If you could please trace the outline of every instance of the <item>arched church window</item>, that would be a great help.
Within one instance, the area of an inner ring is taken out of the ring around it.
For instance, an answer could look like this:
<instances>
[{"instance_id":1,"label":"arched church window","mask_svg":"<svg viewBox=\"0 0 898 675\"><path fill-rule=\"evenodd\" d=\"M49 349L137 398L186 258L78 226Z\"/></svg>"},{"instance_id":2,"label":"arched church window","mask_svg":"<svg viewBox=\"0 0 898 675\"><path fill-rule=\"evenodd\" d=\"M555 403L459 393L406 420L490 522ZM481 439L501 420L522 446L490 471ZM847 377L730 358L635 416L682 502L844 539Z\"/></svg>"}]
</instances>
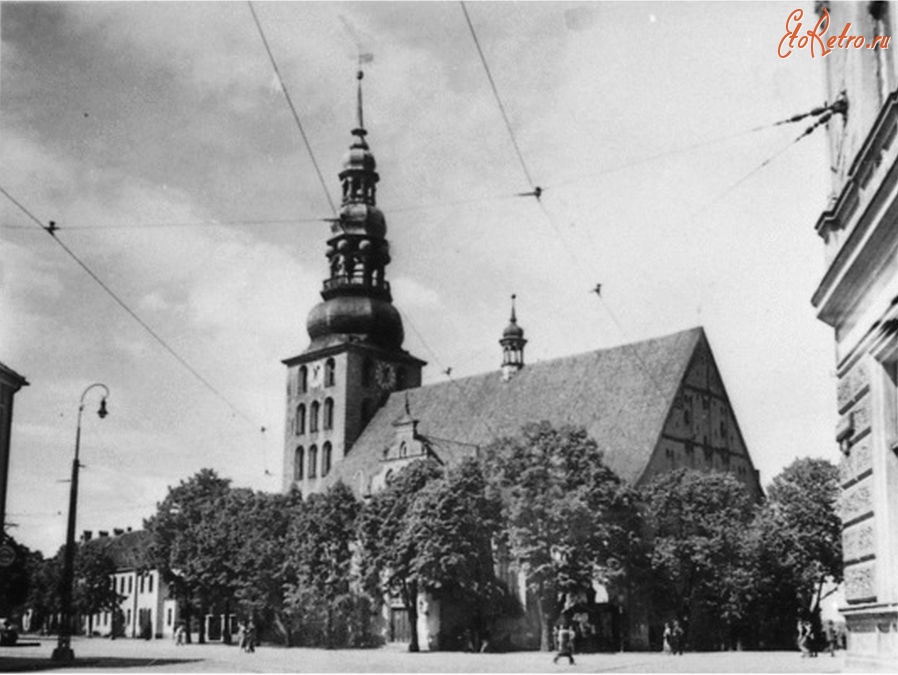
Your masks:
<instances>
[{"instance_id":1,"label":"arched church window","mask_svg":"<svg viewBox=\"0 0 898 675\"><path fill-rule=\"evenodd\" d=\"M325 442L322 448L322 477L328 475L331 467L332 455L332 446L330 442Z\"/></svg>"},{"instance_id":2,"label":"arched church window","mask_svg":"<svg viewBox=\"0 0 898 675\"><path fill-rule=\"evenodd\" d=\"M300 446L296 448L294 458L294 480L298 481L303 479L304 461L304 448Z\"/></svg>"},{"instance_id":3,"label":"arched church window","mask_svg":"<svg viewBox=\"0 0 898 675\"><path fill-rule=\"evenodd\" d=\"M400 442L399 453L399 458L403 458L407 457L408 453L408 449L407 445L405 441Z\"/></svg>"},{"instance_id":4,"label":"arched church window","mask_svg":"<svg viewBox=\"0 0 898 675\"><path fill-rule=\"evenodd\" d=\"M306 426L306 408L304 404L301 404L297 407L295 421L295 433L298 435L304 434Z\"/></svg>"},{"instance_id":5,"label":"arched church window","mask_svg":"<svg viewBox=\"0 0 898 675\"><path fill-rule=\"evenodd\" d=\"M298 375L298 389L299 393L306 393L308 389L308 371L307 367L303 365L299 368Z\"/></svg>"},{"instance_id":6,"label":"arched church window","mask_svg":"<svg viewBox=\"0 0 898 675\"><path fill-rule=\"evenodd\" d=\"M325 364L324 383L326 387L334 386L335 382L335 362L333 358L328 358Z\"/></svg>"},{"instance_id":7,"label":"arched church window","mask_svg":"<svg viewBox=\"0 0 898 675\"><path fill-rule=\"evenodd\" d=\"M308 464L308 474L309 478L315 478L317 475L317 446L313 445L309 447Z\"/></svg>"},{"instance_id":8,"label":"arched church window","mask_svg":"<svg viewBox=\"0 0 898 675\"><path fill-rule=\"evenodd\" d=\"M318 401L314 401L310 406L309 415L309 431L314 433L318 431L318 421L320 405Z\"/></svg>"},{"instance_id":9,"label":"arched church window","mask_svg":"<svg viewBox=\"0 0 898 675\"><path fill-rule=\"evenodd\" d=\"M334 402L332 398L327 398L324 403L323 420L323 430L329 430L333 428L333 424Z\"/></svg>"}]
</instances>

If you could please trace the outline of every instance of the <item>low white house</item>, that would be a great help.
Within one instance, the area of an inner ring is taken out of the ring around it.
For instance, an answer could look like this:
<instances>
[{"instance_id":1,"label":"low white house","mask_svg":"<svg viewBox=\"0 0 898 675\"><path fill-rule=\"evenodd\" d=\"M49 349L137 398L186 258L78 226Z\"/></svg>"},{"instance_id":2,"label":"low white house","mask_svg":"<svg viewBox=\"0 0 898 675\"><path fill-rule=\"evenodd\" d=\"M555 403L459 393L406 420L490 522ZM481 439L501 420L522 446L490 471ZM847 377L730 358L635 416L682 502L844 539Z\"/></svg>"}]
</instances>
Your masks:
<instances>
[{"instance_id":1,"label":"low white house","mask_svg":"<svg viewBox=\"0 0 898 675\"><path fill-rule=\"evenodd\" d=\"M85 531L82 536L81 545L102 547L115 563L117 569L110 581L122 599L114 616L112 611L101 612L90 617L82 617L82 627L85 632L92 631L95 635L108 636L115 632L116 636L135 638L172 638L178 621L176 601L170 597L167 584L163 580L158 570L150 568L146 556L150 535L146 531L117 530L110 536L107 531L100 531L95 539L91 531Z\"/></svg>"}]
</instances>

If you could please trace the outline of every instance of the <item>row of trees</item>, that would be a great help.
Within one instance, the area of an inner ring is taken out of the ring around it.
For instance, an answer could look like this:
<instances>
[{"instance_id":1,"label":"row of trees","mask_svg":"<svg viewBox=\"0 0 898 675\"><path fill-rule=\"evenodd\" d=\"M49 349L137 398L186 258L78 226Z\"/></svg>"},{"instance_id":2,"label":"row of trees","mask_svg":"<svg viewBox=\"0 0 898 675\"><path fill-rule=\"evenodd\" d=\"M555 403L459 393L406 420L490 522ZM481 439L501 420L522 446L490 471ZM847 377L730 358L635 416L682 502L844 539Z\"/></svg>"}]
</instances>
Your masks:
<instances>
[{"instance_id":1,"label":"row of trees","mask_svg":"<svg viewBox=\"0 0 898 675\"><path fill-rule=\"evenodd\" d=\"M678 471L664 474L641 491L623 484L603 462L601 451L584 430L541 423L524 427L518 437L500 439L483 451L481 460L469 459L449 469L430 459L414 461L397 474L384 489L361 503L342 483L304 499L297 493L269 494L236 487L208 469L173 487L145 526L152 540L146 565L160 570L178 601L183 619L210 613L239 614L291 645L366 646L379 642L374 620L385 597L402 599L414 627L419 591L457 607L472 630L482 632L522 609L495 573L507 558L525 579L531 619L537 624L542 648L549 649L551 628L571 597L590 593L597 582L609 589L610 598L631 607L646 606L654 622L677 617L688 627L691 644L706 647L741 641L771 647L791 643L796 614L818 608L825 580L841 581L840 523L834 509L839 487L834 466L822 460L798 460L775 479L763 504L756 504L731 474ZM99 609L115 603L100 580L108 562L101 558L80 563L82 609ZM35 574L50 574L51 561ZM419 649L414 629L410 649Z\"/></svg>"}]
</instances>

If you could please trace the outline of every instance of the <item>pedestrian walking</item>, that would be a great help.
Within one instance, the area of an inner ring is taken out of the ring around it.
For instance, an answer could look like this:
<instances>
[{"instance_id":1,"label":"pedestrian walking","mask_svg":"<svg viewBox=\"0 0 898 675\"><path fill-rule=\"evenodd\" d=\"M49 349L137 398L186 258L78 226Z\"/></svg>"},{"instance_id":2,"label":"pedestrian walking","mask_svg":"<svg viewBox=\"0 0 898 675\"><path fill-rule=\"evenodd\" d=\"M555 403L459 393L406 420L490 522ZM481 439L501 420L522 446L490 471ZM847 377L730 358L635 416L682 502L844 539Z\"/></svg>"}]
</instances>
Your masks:
<instances>
[{"instance_id":1,"label":"pedestrian walking","mask_svg":"<svg viewBox=\"0 0 898 675\"><path fill-rule=\"evenodd\" d=\"M811 635L810 622L800 619L799 618L797 625L797 644L803 658L811 656L810 645Z\"/></svg>"},{"instance_id":2,"label":"pedestrian walking","mask_svg":"<svg viewBox=\"0 0 898 675\"><path fill-rule=\"evenodd\" d=\"M675 619L672 626L672 641L671 646L675 654L682 655L685 644L685 633L679 621Z\"/></svg>"},{"instance_id":3,"label":"pedestrian walking","mask_svg":"<svg viewBox=\"0 0 898 675\"><path fill-rule=\"evenodd\" d=\"M568 658L570 665L574 665L573 651L574 645L574 639L575 635L573 630L565 620L560 623L556 629L556 643L558 651L552 662L557 663L558 659L564 657Z\"/></svg>"},{"instance_id":4,"label":"pedestrian walking","mask_svg":"<svg viewBox=\"0 0 898 675\"><path fill-rule=\"evenodd\" d=\"M826 642L826 649L833 658L835 655L837 634L833 620L828 620L824 630Z\"/></svg>"},{"instance_id":5,"label":"pedestrian walking","mask_svg":"<svg viewBox=\"0 0 898 675\"><path fill-rule=\"evenodd\" d=\"M246 651L246 628L244 622L238 622L237 643L240 651Z\"/></svg>"},{"instance_id":6,"label":"pedestrian walking","mask_svg":"<svg viewBox=\"0 0 898 675\"><path fill-rule=\"evenodd\" d=\"M256 642L256 630L254 622L250 619L246 632L246 651L252 654L255 650Z\"/></svg>"},{"instance_id":7,"label":"pedestrian walking","mask_svg":"<svg viewBox=\"0 0 898 675\"><path fill-rule=\"evenodd\" d=\"M663 653L668 655L673 653L673 648L672 644L673 638L673 630L670 622L665 622L663 633L663 642L662 649Z\"/></svg>"},{"instance_id":8,"label":"pedestrian walking","mask_svg":"<svg viewBox=\"0 0 898 675\"><path fill-rule=\"evenodd\" d=\"M186 628L184 623L180 622L175 630L174 637L176 646L183 646L185 643Z\"/></svg>"}]
</instances>

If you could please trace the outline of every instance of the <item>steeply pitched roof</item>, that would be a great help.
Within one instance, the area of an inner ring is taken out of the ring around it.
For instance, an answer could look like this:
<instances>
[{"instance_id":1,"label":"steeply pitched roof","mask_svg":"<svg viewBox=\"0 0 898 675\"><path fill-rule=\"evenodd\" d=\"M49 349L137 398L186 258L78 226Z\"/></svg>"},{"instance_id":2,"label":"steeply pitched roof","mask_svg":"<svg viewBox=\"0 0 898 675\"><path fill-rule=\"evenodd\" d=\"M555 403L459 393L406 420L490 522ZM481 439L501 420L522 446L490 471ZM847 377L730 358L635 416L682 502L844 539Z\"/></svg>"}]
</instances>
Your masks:
<instances>
[{"instance_id":1,"label":"steeply pitched roof","mask_svg":"<svg viewBox=\"0 0 898 675\"><path fill-rule=\"evenodd\" d=\"M358 489L356 477L360 471L369 477L378 471L384 448L392 444L396 433L392 423L404 414L407 395L411 416L419 420L418 433L432 440L435 451L450 462L499 437L517 435L525 423L546 420L555 425L584 426L605 453L605 461L624 481L636 482L650 458L695 347L705 338L703 328L697 327L662 337L528 365L507 382L502 381L499 370L475 376L394 393L372 419L344 459L335 466L325 485L341 479L353 489Z\"/></svg>"},{"instance_id":2,"label":"steeply pitched roof","mask_svg":"<svg viewBox=\"0 0 898 675\"><path fill-rule=\"evenodd\" d=\"M151 541L151 536L149 532L144 530L136 530L113 536L106 536L94 538L83 545L100 548L115 561L116 568L120 571L145 568L148 564L148 551Z\"/></svg>"}]
</instances>

